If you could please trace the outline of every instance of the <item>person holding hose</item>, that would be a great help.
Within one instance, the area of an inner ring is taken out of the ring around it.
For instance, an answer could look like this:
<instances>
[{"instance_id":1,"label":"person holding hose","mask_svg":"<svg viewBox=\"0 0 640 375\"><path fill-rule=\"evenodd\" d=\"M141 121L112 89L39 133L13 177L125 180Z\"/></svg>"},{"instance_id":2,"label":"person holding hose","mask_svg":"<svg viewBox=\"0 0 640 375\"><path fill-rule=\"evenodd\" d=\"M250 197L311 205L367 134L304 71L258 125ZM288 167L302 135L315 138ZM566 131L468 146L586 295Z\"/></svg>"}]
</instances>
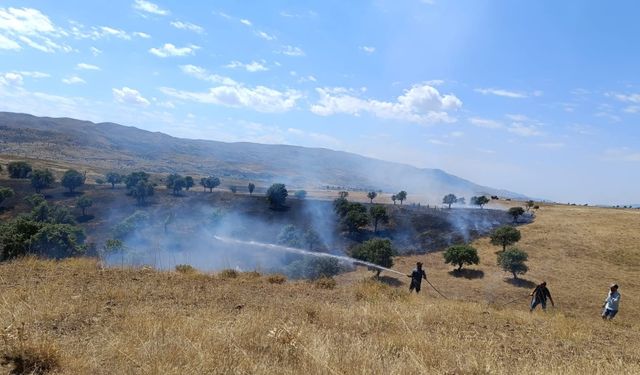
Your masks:
<instances>
[{"instance_id":1,"label":"person holding hose","mask_svg":"<svg viewBox=\"0 0 640 375\"><path fill-rule=\"evenodd\" d=\"M427 280L426 273L422 268L423 264L422 262L417 262L416 265L416 269L413 270L411 274L406 276L411 277L410 292L414 290L414 288L417 294L420 292L421 288L421 283L422 279Z\"/></svg>"},{"instance_id":2,"label":"person holding hose","mask_svg":"<svg viewBox=\"0 0 640 375\"><path fill-rule=\"evenodd\" d=\"M546 305L547 297L551 302L552 306L556 306L555 305L548 288L546 286L546 280L541 283L531 292L530 296L533 297L531 302L530 309L531 313L535 308L539 303L544 311L546 311Z\"/></svg>"}]
</instances>

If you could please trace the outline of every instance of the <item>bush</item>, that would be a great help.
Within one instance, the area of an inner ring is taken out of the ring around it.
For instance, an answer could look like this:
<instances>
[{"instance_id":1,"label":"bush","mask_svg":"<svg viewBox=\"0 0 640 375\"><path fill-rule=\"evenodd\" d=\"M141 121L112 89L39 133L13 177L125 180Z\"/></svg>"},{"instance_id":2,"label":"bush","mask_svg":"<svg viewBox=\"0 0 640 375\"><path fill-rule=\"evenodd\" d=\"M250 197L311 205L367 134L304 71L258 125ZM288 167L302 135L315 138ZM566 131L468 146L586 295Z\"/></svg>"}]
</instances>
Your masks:
<instances>
[{"instance_id":1,"label":"bush","mask_svg":"<svg viewBox=\"0 0 640 375\"><path fill-rule=\"evenodd\" d=\"M285 283L287 279L285 275L279 274L272 274L267 277L267 281L272 284L281 284Z\"/></svg>"},{"instance_id":2,"label":"bush","mask_svg":"<svg viewBox=\"0 0 640 375\"><path fill-rule=\"evenodd\" d=\"M10 178L17 179L24 179L29 178L32 171L32 167L29 163L22 161L18 161L14 162L10 162L8 165L8 170Z\"/></svg>"},{"instance_id":3,"label":"bush","mask_svg":"<svg viewBox=\"0 0 640 375\"><path fill-rule=\"evenodd\" d=\"M13 197L15 194L13 190L9 188L1 187L0 188L0 204L2 204L2 203L5 199Z\"/></svg>"},{"instance_id":4,"label":"bush","mask_svg":"<svg viewBox=\"0 0 640 375\"><path fill-rule=\"evenodd\" d=\"M150 217L148 213L141 211L136 211L131 215L118 224L112 229L112 233L114 238L122 240L130 234L144 227L148 224Z\"/></svg>"},{"instance_id":5,"label":"bush","mask_svg":"<svg viewBox=\"0 0 640 375\"><path fill-rule=\"evenodd\" d=\"M314 286L319 289L334 289L336 286L336 280L331 277L322 277L314 281Z\"/></svg>"},{"instance_id":6,"label":"bush","mask_svg":"<svg viewBox=\"0 0 640 375\"><path fill-rule=\"evenodd\" d=\"M175 268L176 272L184 274L192 274L197 272L197 270L192 266L188 264L178 264L180 265L176 265Z\"/></svg>"},{"instance_id":7,"label":"bush","mask_svg":"<svg viewBox=\"0 0 640 375\"><path fill-rule=\"evenodd\" d=\"M444 259L446 264L458 265L458 271L462 269L463 265L466 264L470 265L479 263L479 257L476 249L468 245L457 245L453 246L450 246L443 254Z\"/></svg>"},{"instance_id":8,"label":"bush","mask_svg":"<svg viewBox=\"0 0 640 375\"><path fill-rule=\"evenodd\" d=\"M386 239L375 238L367 241L353 248L351 252L352 257L361 260L378 265L383 267L388 268L393 266L393 260L392 258L395 253L390 240ZM382 270L376 269L377 276Z\"/></svg>"},{"instance_id":9,"label":"bush","mask_svg":"<svg viewBox=\"0 0 640 375\"><path fill-rule=\"evenodd\" d=\"M307 192L304 190L299 190L295 192L294 195L297 199L305 199L307 195Z\"/></svg>"},{"instance_id":10,"label":"bush","mask_svg":"<svg viewBox=\"0 0 640 375\"><path fill-rule=\"evenodd\" d=\"M517 274L524 274L529 270L525 263L528 259L528 254L524 251L520 250L516 248L512 248L498 254L497 264L506 272L509 272L513 274L514 279L517 279Z\"/></svg>"},{"instance_id":11,"label":"bush","mask_svg":"<svg viewBox=\"0 0 640 375\"><path fill-rule=\"evenodd\" d=\"M272 207L277 208L283 207L286 202L286 199L288 195L288 192L284 184L279 183L275 183L270 186L266 193L266 196L268 201Z\"/></svg>"},{"instance_id":12,"label":"bush","mask_svg":"<svg viewBox=\"0 0 640 375\"><path fill-rule=\"evenodd\" d=\"M238 271L237 271L233 269L223 269L219 274L220 277L223 278L228 279L233 278L237 278L239 274Z\"/></svg>"},{"instance_id":13,"label":"bush","mask_svg":"<svg viewBox=\"0 0 640 375\"><path fill-rule=\"evenodd\" d=\"M291 278L296 279L308 278L309 279L316 279L324 277L330 277L338 274L342 269L337 259L328 257L323 257L307 256L300 260L297 260L291 263L287 267L287 273Z\"/></svg>"},{"instance_id":14,"label":"bush","mask_svg":"<svg viewBox=\"0 0 640 375\"><path fill-rule=\"evenodd\" d=\"M491 234L491 244L498 246L502 246L504 252L507 246L513 245L521 239L521 234L519 230L511 226L503 226L494 230Z\"/></svg>"},{"instance_id":15,"label":"bush","mask_svg":"<svg viewBox=\"0 0 640 375\"><path fill-rule=\"evenodd\" d=\"M514 223L516 223L518 218L519 217L525 213L525 210L521 207L512 207L508 209L508 214L512 216L514 220Z\"/></svg>"}]
</instances>

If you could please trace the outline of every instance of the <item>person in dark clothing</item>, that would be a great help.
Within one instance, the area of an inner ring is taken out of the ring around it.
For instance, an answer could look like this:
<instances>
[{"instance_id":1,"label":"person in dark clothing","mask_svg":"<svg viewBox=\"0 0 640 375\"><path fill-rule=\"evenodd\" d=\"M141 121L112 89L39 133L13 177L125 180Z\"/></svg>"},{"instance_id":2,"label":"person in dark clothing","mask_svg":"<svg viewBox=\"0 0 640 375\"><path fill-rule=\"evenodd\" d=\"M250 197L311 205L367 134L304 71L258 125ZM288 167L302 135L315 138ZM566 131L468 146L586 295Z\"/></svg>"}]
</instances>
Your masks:
<instances>
[{"instance_id":1,"label":"person in dark clothing","mask_svg":"<svg viewBox=\"0 0 640 375\"><path fill-rule=\"evenodd\" d=\"M543 310L546 310L546 305L547 297L551 302L552 306L556 306L555 305L548 288L546 286L546 282L544 281L537 286L532 292L529 296L533 297L531 303L530 307L530 311L533 311L539 303L541 305Z\"/></svg>"},{"instance_id":2,"label":"person in dark clothing","mask_svg":"<svg viewBox=\"0 0 640 375\"><path fill-rule=\"evenodd\" d=\"M426 273L422 268L422 262L417 262L416 267L417 268L413 270L411 274L406 276L411 277L410 292L414 290L415 288L416 293L419 293L421 288L421 283L422 279L426 279Z\"/></svg>"}]
</instances>

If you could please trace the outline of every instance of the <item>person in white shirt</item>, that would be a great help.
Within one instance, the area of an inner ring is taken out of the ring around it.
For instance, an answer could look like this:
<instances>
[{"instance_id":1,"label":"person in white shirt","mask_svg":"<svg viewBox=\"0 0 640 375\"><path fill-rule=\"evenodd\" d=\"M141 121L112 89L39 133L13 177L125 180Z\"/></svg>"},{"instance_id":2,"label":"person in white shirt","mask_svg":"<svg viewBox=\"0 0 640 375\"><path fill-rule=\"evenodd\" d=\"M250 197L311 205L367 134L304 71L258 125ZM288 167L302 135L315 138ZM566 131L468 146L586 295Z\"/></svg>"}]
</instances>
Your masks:
<instances>
[{"instance_id":1,"label":"person in white shirt","mask_svg":"<svg viewBox=\"0 0 640 375\"><path fill-rule=\"evenodd\" d=\"M618 291L618 285L613 283L610 287L610 290L607 297L604 302L603 307L602 320L609 320L613 319L618 312L620 299L621 295Z\"/></svg>"}]
</instances>

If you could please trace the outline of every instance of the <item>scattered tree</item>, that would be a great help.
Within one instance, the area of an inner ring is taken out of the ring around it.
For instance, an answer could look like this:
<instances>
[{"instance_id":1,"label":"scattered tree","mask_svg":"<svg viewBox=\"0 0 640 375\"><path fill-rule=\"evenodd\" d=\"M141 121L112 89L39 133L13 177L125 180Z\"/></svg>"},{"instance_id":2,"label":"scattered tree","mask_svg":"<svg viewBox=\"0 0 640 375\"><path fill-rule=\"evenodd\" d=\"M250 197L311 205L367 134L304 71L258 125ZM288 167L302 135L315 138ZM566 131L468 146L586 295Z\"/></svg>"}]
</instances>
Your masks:
<instances>
[{"instance_id":1,"label":"scattered tree","mask_svg":"<svg viewBox=\"0 0 640 375\"><path fill-rule=\"evenodd\" d=\"M397 199L398 199L396 195L392 195L391 197L391 201L392 200L394 205L396 205L396 203Z\"/></svg>"},{"instance_id":2,"label":"scattered tree","mask_svg":"<svg viewBox=\"0 0 640 375\"><path fill-rule=\"evenodd\" d=\"M466 199L463 197L459 197L461 198L457 198L456 203L460 205L466 205Z\"/></svg>"},{"instance_id":3,"label":"scattered tree","mask_svg":"<svg viewBox=\"0 0 640 375\"><path fill-rule=\"evenodd\" d=\"M230 186L229 188L232 193L235 194L237 193L237 187L235 186Z\"/></svg>"},{"instance_id":4,"label":"scattered tree","mask_svg":"<svg viewBox=\"0 0 640 375\"><path fill-rule=\"evenodd\" d=\"M119 184L123 182L123 178L124 178L121 174L114 172L108 172L105 176L106 182L110 183L112 185L112 189L114 189L116 184Z\"/></svg>"},{"instance_id":5,"label":"scattered tree","mask_svg":"<svg viewBox=\"0 0 640 375\"><path fill-rule=\"evenodd\" d=\"M377 233L378 224L381 222L386 224L388 222L389 218L385 207L381 205L376 205L371 207L370 206L369 212L374 224L374 233L378 234Z\"/></svg>"},{"instance_id":6,"label":"scattered tree","mask_svg":"<svg viewBox=\"0 0 640 375\"><path fill-rule=\"evenodd\" d=\"M346 215L343 217L342 222L347 229L350 233L355 233L359 231L359 229L369 224L369 217L365 206L359 203L349 203L347 209Z\"/></svg>"},{"instance_id":7,"label":"scattered tree","mask_svg":"<svg viewBox=\"0 0 640 375\"><path fill-rule=\"evenodd\" d=\"M32 167L29 163L22 161L17 161L8 163L8 170L10 178L17 179L24 179L29 178L32 171Z\"/></svg>"},{"instance_id":8,"label":"scattered tree","mask_svg":"<svg viewBox=\"0 0 640 375\"><path fill-rule=\"evenodd\" d=\"M250 194L251 196L252 194L255 189L255 184L251 183L249 183L248 186L248 190Z\"/></svg>"},{"instance_id":9,"label":"scattered tree","mask_svg":"<svg viewBox=\"0 0 640 375\"><path fill-rule=\"evenodd\" d=\"M393 267L393 261L392 257L396 254L392 247L391 240L376 238L368 240L352 249L351 253L352 257L360 260L378 265L387 268ZM376 268L376 276L379 276L381 270Z\"/></svg>"},{"instance_id":10,"label":"scattered tree","mask_svg":"<svg viewBox=\"0 0 640 375\"><path fill-rule=\"evenodd\" d=\"M288 197L288 192L284 184L280 183L273 183L269 188L266 193L267 200L273 208L279 208L285 206L287 195Z\"/></svg>"},{"instance_id":11,"label":"scattered tree","mask_svg":"<svg viewBox=\"0 0 640 375\"><path fill-rule=\"evenodd\" d=\"M340 197L335 199L333 203L334 207L334 210L338 216L342 217L341 218L345 216L348 210L349 205L349 201L345 198Z\"/></svg>"},{"instance_id":12,"label":"scattered tree","mask_svg":"<svg viewBox=\"0 0 640 375\"><path fill-rule=\"evenodd\" d=\"M40 230L29 240L30 252L37 255L55 259L59 259L83 254L86 247L83 244L85 237L84 233L82 229L73 225L67 224L48 224L42 226Z\"/></svg>"},{"instance_id":13,"label":"scattered tree","mask_svg":"<svg viewBox=\"0 0 640 375\"><path fill-rule=\"evenodd\" d=\"M400 191L396 196L396 197L400 202L401 206L402 205L404 200L406 200L407 196L407 192L405 191Z\"/></svg>"},{"instance_id":14,"label":"scattered tree","mask_svg":"<svg viewBox=\"0 0 640 375\"><path fill-rule=\"evenodd\" d=\"M528 200L525 204L526 210L527 212L532 208L535 206L535 202L532 200Z\"/></svg>"},{"instance_id":15,"label":"scattered tree","mask_svg":"<svg viewBox=\"0 0 640 375\"><path fill-rule=\"evenodd\" d=\"M86 209L92 206L94 204L93 203L92 199L86 196L81 196L76 203L76 207L81 209L83 218L85 215L86 217Z\"/></svg>"},{"instance_id":16,"label":"scattered tree","mask_svg":"<svg viewBox=\"0 0 640 375\"><path fill-rule=\"evenodd\" d=\"M108 239L105 243L104 247L103 248L103 254L112 254L124 251L125 247L123 241L119 239Z\"/></svg>"},{"instance_id":17,"label":"scattered tree","mask_svg":"<svg viewBox=\"0 0 640 375\"><path fill-rule=\"evenodd\" d=\"M150 175L144 172L139 171L141 172L133 172L123 178L123 180L128 190L130 190L136 187L140 181L148 182L150 177Z\"/></svg>"},{"instance_id":18,"label":"scattered tree","mask_svg":"<svg viewBox=\"0 0 640 375\"><path fill-rule=\"evenodd\" d=\"M303 237L303 241L310 251L313 251L316 246L321 245L321 238L319 234L311 228L309 228L304 232Z\"/></svg>"},{"instance_id":19,"label":"scattered tree","mask_svg":"<svg viewBox=\"0 0 640 375\"><path fill-rule=\"evenodd\" d=\"M104 179L100 178L96 178L95 181L96 184L101 185L105 184L107 182Z\"/></svg>"},{"instance_id":20,"label":"scattered tree","mask_svg":"<svg viewBox=\"0 0 640 375\"><path fill-rule=\"evenodd\" d=\"M203 178L201 179L200 183L206 191L207 188L211 193L214 188L215 188L220 185L220 179L216 177L210 176L209 177Z\"/></svg>"},{"instance_id":21,"label":"scattered tree","mask_svg":"<svg viewBox=\"0 0 640 375\"><path fill-rule=\"evenodd\" d=\"M50 188L55 181L55 179L52 173L48 168L44 170L35 170L31 172L31 185L36 189L36 193L40 193L42 189Z\"/></svg>"},{"instance_id":22,"label":"scattered tree","mask_svg":"<svg viewBox=\"0 0 640 375\"><path fill-rule=\"evenodd\" d=\"M455 245L449 247L443 254L444 259L446 264L458 265L458 272L462 269L463 265L466 264L470 265L479 263L479 257L477 251L474 247L467 245Z\"/></svg>"},{"instance_id":23,"label":"scattered tree","mask_svg":"<svg viewBox=\"0 0 640 375\"><path fill-rule=\"evenodd\" d=\"M511 246L517 242L521 239L521 234L519 230L511 226L503 226L496 229L492 232L490 237L491 241L491 244L498 246L502 246L504 252L507 246Z\"/></svg>"},{"instance_id":24,"label":"scattered tree","mask_svg":"<svg viewBox=\"0 0 640 375\"><path fill-rule=\"evenodd\" d=\"M301 199L301 200L306 198L307 194L308 193L304 190L299 190L295 192L294 195L297 199Z\"/></svg>"},{"instance_id":25,"label":"scattered tree","mask_svg":"<svg viewBox=\"0 0 640 375\"><path fill-rule=\"evenodd\" d=\"M304 247L304 243L303 236L295 225L289 224L282 229L277 237L277 243L281 245L289 247L300 248Z\"/></svg>"},{"instance_id":26,"label":"scattered tree","mask_svg":"<svg viewBox=\"0 0 640 375\"><path fill-rule=\"evenodd\" d=\"M145 180L140 180L130 191L132 196L137 200L138 205L145 205L147 197L153 196L155 190L153 184Z\"/></svg>"},{"instance_id":27,"label":"scattered tree","mask_svg":"<svg viewBox=\"0 0 640 375\"><path fill-rule=\"evenodd\" d=\"M469 202L473 205L476 205L480 207L482 209L484 205L488 203L489 201L489 199L485 196L474 196L472 197L471 198L471 202Z\"/></svg>"},{"instance_id":28,"label":"scattered tree","mask_svg":"<svg viewBox=\"0 0 640 375\"><path fill-rule=\"evenodd\" d=\"M514 223L517 223L518 218L525 213L525 210L521 207L510 207L507 213L513 217Z\"/></svg>"},{"instance_id":29,"label":"scattered tree","mask_svg":"<svg viewBox=\"0 0 640 375\"><path fill-rule=\"evenodd\" d=\"M185 190L189 191L195 184L194 185L194 180L192 176L185 176L184 181L185 179Z\"/></svg>"},{"instance_id":30,"label":"scattered tree","mask_svg":"<svg viewBox=\"0 0 640 375\"><path fill-rule=\"evenodd\" d=\"M350 192L344 191L340 191L339 194L339 198L347 199L346 198L348 197L349 193Z\"/></svg>"},{"instance_id":31,"label":"scattered tree","mask_svg":"<svg viewBox=\"0 0 640 375\"><path fill-rule=\"evenodd\" d=\"M443 204L447 204L449 209L451 208L451 205L457 202L457 197L453 194L448 194L444 196L442 202Z\"/></svg>"},{"instance_id":32,"label":"scattered tree","mask_svg":"<svg viewBox=\"0 0 640 375\"><path fill-rule=\"evenodd\" d=\"M176 196L180 195L180 193L186 186L186 182L185 178L178 174L169 174L171 175L167 176L166 182L166 186L167 188L172 190L172 194Z\"/></svg>"},{"instance_id":33,"label":"scattered tree","mask_svg":"<svg viewBox=\"0 0 640 375\"><path fill-rule=\"evenodd\" d=\"M511 272L515 280L518 274L524 274L528 271L528 267L525 263L528 259L528 254L525 252L516 248L511 248L498 254L497 264L506 272Z\"/></svg>"},{"instance_id":34,"label":"scattered tree","mask_svg":"<svg viewBox=\"0 0 640 375\"><path fill-rule=\"evenodd\" d=\"M374 200L377 196L377 193L374 191L370 191L372 192L368 192L367 196L370 200L371 205L373 202L373 198Z\"/></svg>"},{"instance_id":35,"label":"scattered tree","mask_svg":"<svg viewBox=\"0 0 640 375\"><path fill-rule=\"evenodd\" d=\"M69 193L73 193L75 189L81 186L85 183L85 175L73 169L70 169L65 172L62 178L61 182L62 186L63 186L69 190Z\"/></svg>"},{"instance_id":36,"label":"scattered tree","mask_svg":"<svg viewBox=\"0 0 640 375\"><path fill-rule=\"evenodd\" d=\"M14 191L10 188L2 187L0 187L0 205L6 199L13 197L15 195Z\"/></svg>"}]
</instances>

